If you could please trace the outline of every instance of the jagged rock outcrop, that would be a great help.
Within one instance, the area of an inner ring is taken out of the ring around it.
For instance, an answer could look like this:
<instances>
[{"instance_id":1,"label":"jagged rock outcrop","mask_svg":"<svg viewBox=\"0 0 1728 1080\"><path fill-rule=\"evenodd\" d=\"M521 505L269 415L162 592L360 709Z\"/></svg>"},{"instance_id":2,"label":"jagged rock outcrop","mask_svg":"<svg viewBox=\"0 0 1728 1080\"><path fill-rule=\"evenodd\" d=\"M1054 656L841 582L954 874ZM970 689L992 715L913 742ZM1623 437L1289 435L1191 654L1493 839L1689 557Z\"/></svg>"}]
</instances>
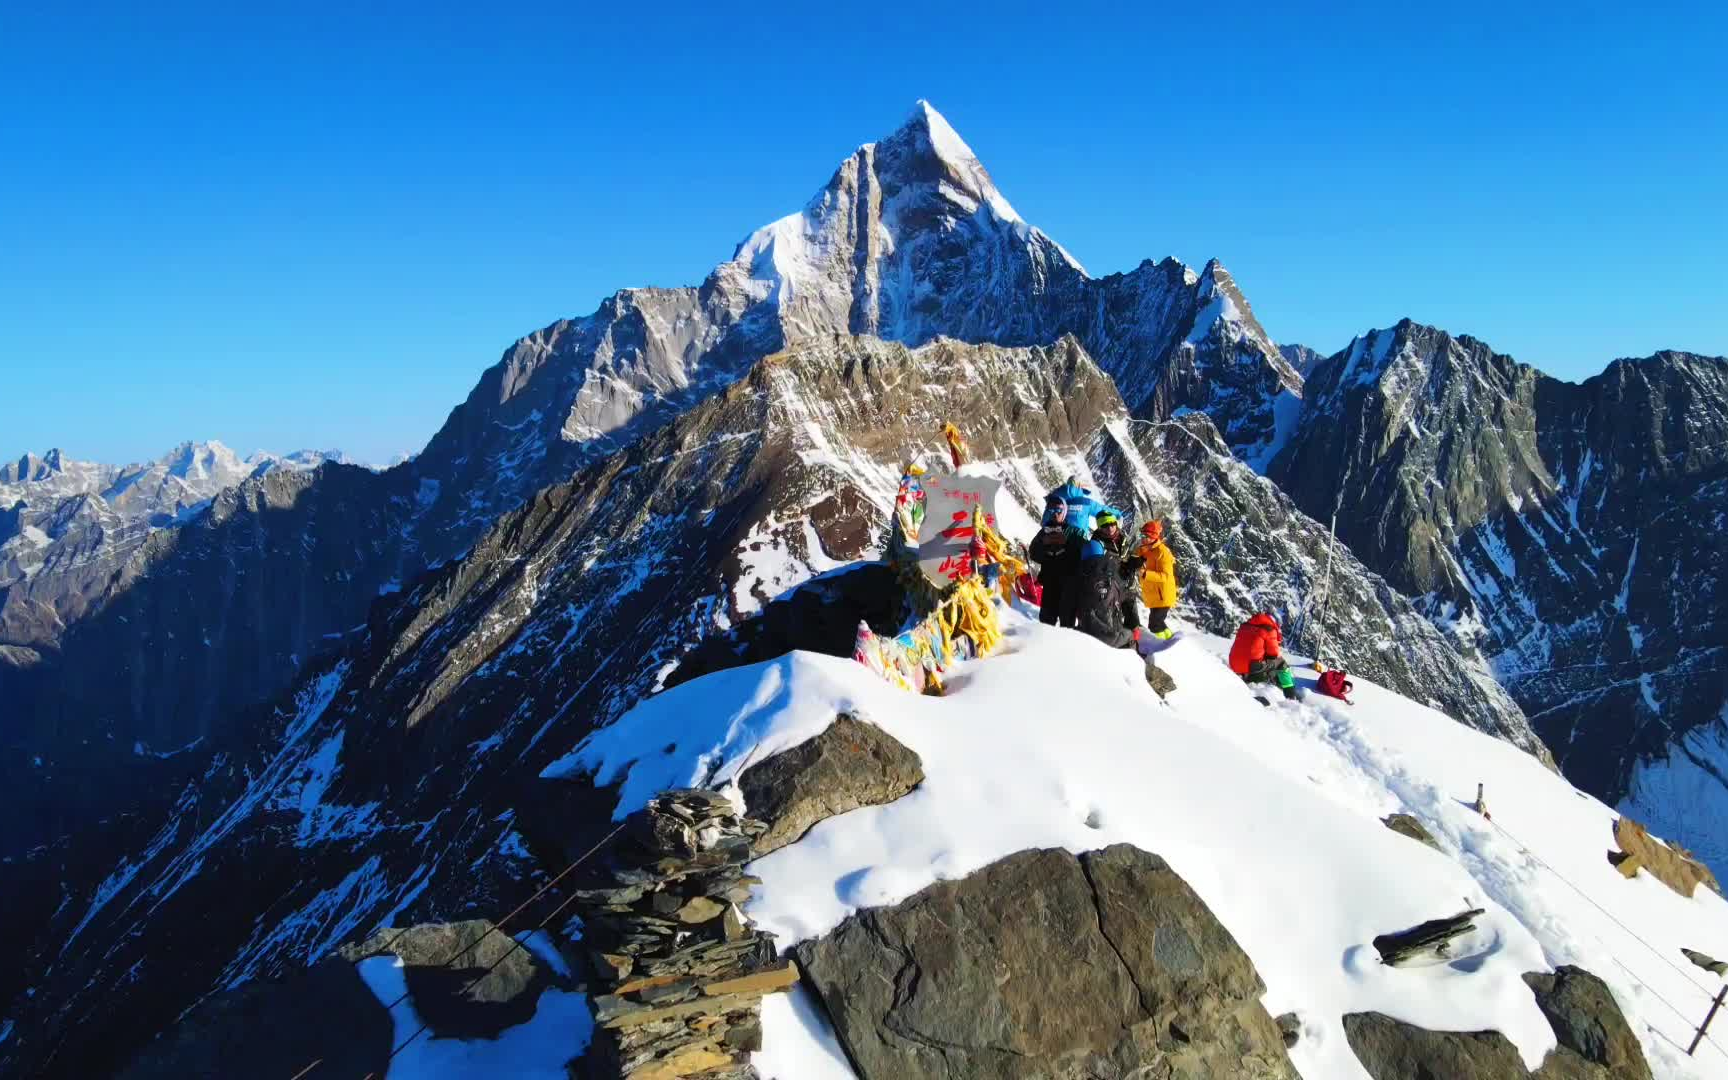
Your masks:
<instances>
[{"instance_id":1,"label":"jagged rock outcrop","mask_svg":"<svg viewBox=\"0 0 1728 1080\"><path fill-rule=\"evenodd\" d=\"M498 518L743 378L767 354L861 333L917 345L940 338L1047 347L1071 333L1118 384L1129 407L1143 416L1207 409L1233 446L1266 451L1301 382L1273 345L1228 273L1214 261L1198 273L1171 259L1097 280L1014 211L974 154L940 115L921 102L898 131L851 154L805 209L755 231L697 287L623 290L583 318L562 319L518 341L487 371L417 458L375 477L323 477L301 491L262 486L239 497L239 521L219 510L201 536L182 539L131 537L138 545L111 567L75 557L9 587L0 559L0 694L25 720L9 732L5 790L30 789L31 828L14 830L21 851L54 841L82 823L90 795L149 787L128 774L126 752L170 753L276 695L316 656L359 627L377 596L468 550ZM34 477L52 465L32 458L11 472ZM64 514L79 519L101 513L72 506ZM92 682L89 670L115 674Z\"/></svg>"},{"instance_id":2,"label":"jagged rock outcrop","mask_svg":"<svg viewBox=\"0 0 1728 1080\"><path fill-rule=\"evenodd\" d=\"M1061 1078L1173 1075L1203 1080L1294 1078L1280 1030L1258 1000L1265 989L1247 956L1190 888L1160 858L1125 844L1078 856L1057 850L1027 851L1005 858L961 880L935 884L894 907L863 910L823 937L801 944L795 952L861 1080Z\"/></svg>"},{"instance_id":3,"label":"jagged rock outcrop","mask_svg":"<svg viewBox=\"0 0 1728 1080\"><path fill-rule=\"evenodd\" d=\"M1565 964L1552 973L1529 973L1524 978L1534 991L1538 1004L1556 1034L1558 1045L1537 1075L1551 1070L1555 1077L1600 1078L1604 1080L1650 1080L1651 1071L1638 1040L1606 985L1588 970Z\"/></svg>"},{"instance_id":4,"label":"jagged rock outcrop","mask_svg":"<svg viewBox=\"0 0 1728 1080\"><path fill-rule=\"evenodd\" d=\"M1365 335L1310 372L1300 428L1268 472L1305 512L1323 521L1337 511L1339 536L1361 560L1419 603L1426 615L1484 661L1522 705L1572 781L1714 861L1728 860L1728 728L1720 716L1728 696L1728 654L1718 643L1728 631L1728 551L1713 524L1728 514L1728 360L1667 351L1642 360L1616 360L1601 374L1576 384L1551 378L1475 340L1406 321Z\"/></svg>"},{"instance_id":5,"label":"jagged rock outcrop","mask_svg":"<svg viewBox=\"0 0 1728 1080\"><path fill-rule=\"evenodd\" d=\"M403 928L382 927L362 942L338 949L336 956L354 966L374 957L389 956L400 960L410 1002L432 1036L454 1038L494 1038L508 1028L527 1022L535 1013L542 993L553 984L570 984L536 954L487 920L478 919L449 923L432 923Z\"/></svg>"},{"instance_id":6,"label":"jagged rock outcrop","mask_svg":"<svg viewBox=\"0 0 1728 1080\"><path fill-rule=\"evenodd\" d=\"M1650 1080L1651 1072L1639 1043L1605 984L1582 968L1565 965L1552 974L1525 975L1559 1042L1534 1072L1527 1070L1515 1046L1499 1032L1439 1032L1426 1030L1377 1013L1349 1014L1343 1020L1350 1046L1373 1080L1429 1080L1440 1076L1486 1080Z\"/></svg>"},{"instance_id":7,"label":"jagged rock outcrop","mask_svg":"<svg viewBox=\"0 0 1728 1080\"><path fill-rule=\"evenodd\" d=\"M1333 554L1326 528L1302 513L1286 495L1231 453L1207 418L1192 413L1172 422L1134 427L1132 455L1118 445L1102 444L1095 455L1094 472L1119 505L1134 505L1138 521L1150 515L1164 520L1181 588L1177 615L1226 636L1256 612L1269 611L1281 622L1287 643L1297 653L1311 653L1323 645L1330 661L1551 760L1517 705L1489 675L1471 662L1400 593L1340 544Z\"/></svg>"},{"instance_id":8,"label":"jagged rock outcrop","mask_svg":"<svg viewBox=\"0 0 1728 1080\"><path fill-rule=\"evenodd\" d=\"M794 842L818 822L860 807L888 804L913 790L925 777L918 755L873 724L844 713L818 735L805 742L748 767L737 781L751 816L768 824L768 830L754 842L755 855L763 855Z\"/></svg>"}]
</instances>

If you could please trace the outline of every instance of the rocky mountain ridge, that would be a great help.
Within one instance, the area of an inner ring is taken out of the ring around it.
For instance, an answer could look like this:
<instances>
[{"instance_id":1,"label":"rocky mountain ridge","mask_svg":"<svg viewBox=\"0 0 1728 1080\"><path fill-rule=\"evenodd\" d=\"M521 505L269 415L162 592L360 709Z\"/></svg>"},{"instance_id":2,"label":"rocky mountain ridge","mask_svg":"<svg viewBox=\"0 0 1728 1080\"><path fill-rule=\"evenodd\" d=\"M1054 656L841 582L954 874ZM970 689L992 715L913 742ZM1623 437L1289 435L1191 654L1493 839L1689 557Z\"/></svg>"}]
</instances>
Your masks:
<instances>
[{"instance_id":1,"label":"rocky mountain ridge","mask_svg":"<svg viewBox=\"0 0 1728 1080\"><path fill-rule=\"evenodd\" d=\"M248 478L188 528L138 535L123 559L68 560L8 590L17 640L0 640L0 692L19 717L8 733L0 806L47 829L23 829L8 843L23 849L52 840L80 820L114 811L145 778L136 767L202 738L283 691L309 659L362 626L374 598L468 551L500 517L737 381L761 358L796 343L871 331L915 345L939 336L1012 345L1047 345L1071 333L1118 385L1131 412L1146 419L1204 410L1232 447L1263 453L1278 444L1281 418L1293 416L1301 381L1279 354L1227 272L1214 261L1197 273L1173 259L1093 280L1052 240L1019 218L973 153L936 111L921 102L898 131L851 154L805 208L754 233L697 288L622 290L585 318L559 321L518 341L478 382L417 459L379 473L337 468L301 481L274 473ZM117 673L94 685L86 671Z\"/></svg>"},{"instance_id":2,"label":"rocky mountain ridge","mask_svg":"<svg viewBox=\"0 0 1728 1080\"><path fill-rule=\"evenodd\" d=\"M73 459L57 448L41 456L29 454L0 466L0 646L17 652L56 642L67 626L99 602L103 590L156 530L185 524L214 498L248 480L273 473L314 471L326 462L346 462L339 451L299 451L281 456L261 451L243 458L218 441L182 443L155 460L121 466Z\"/></svg>"},{"instance_id":3,"label":"rocky mountain ridge","mask_svg":"<svg viewBox=\"0 0 1728 1080\"><path fill-rule=\"evenodd\" d=\"M509 855L524 843L499 836L533 828L520 792L554 752L672 679L697 642L730 639L803 585L875 550L904 456L932 444L942 418L963 415L976 457L998 463L1010 493L1026 509L1066 473L1091 476L1125 503L1151 507L1178 496L1179 469L1221 489L1239 484L1251 502L1287 506L1195 416L1179 427L1204 451L1159 449L1157 433L1131 438L1128 411L1110 381L1071 338L1049 348L1008 349L939 340L920 348L839 336L763 360L743 379L659 430L506 515L462 558L380 597L362 629L308 669L289 699L158 764L156 784L103 835L28 854L7 867L28 893L7 946L25 959L11 1007L22 1034L0 1047L12 1063L52 1071L107 1067L88 1055L135 1045L209 992L296 969L376 924L500 902L524 868ZM1456 701L1458 716L1537 747L1511 701L1476 683L1444 640L1371 576L1341 559L1337 586L1359 598L1367 628L1356 654L1365 668L1398 621L1431 635L1386 671L1422 693ZM1191 591L1238 598L1219 604L1226 622L1273 589L1229 568L1212 584L1196 562ZM1324 549L1320 526L1292 514L1276 528L1298 552ZM1259 550L1261 529L1241 530L1242 564L1270 564L1281 553ZM1298 596L1319 570L1311 555L1291 568ZM65 1042L69 1024L112 1038ZM1209 524L1174 525L1207 544ZM601 820L566 806L560 821ZM1149 466L1141 441L1165 458Z\"/></svg>"},{"instance_id":4,"label":"rocky mountain ridge","mask_svg":"<svg viewBox=\"0 0 1728 1080\"><path fill-rule=\"evenodd\" d=\"M1728 738L1721 715L1728 698L1728 669L1716 645L1728 623L1728 597L1721 589L1728 563L1718 527L1728 516L1728 360L1667 351L1642 360L1618 360L1582 383L1564 383L1494 351L1483 342L1406 321L1361 337L1310 372L1300 428L1268 472L1308 514L1325 521L1337 512L1339 538L1487 666L1522 704L1574 783L1617 803L1720 864L1728 856Z\"/></svg>"}]
</instances>

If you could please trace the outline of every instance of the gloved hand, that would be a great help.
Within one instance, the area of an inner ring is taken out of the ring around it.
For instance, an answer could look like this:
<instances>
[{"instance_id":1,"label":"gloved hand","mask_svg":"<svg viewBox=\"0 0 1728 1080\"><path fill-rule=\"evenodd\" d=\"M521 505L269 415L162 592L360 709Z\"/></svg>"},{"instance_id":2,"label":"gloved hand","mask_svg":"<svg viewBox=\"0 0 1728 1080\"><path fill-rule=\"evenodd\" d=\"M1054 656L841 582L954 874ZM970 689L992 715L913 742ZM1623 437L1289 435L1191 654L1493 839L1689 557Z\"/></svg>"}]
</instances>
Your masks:
<instances>
[{"instance_id":1,"label":"gloved hand","mask_svg":"<svg viewBox=\"0 0 1728 1080\"><path fill-rule=\"evenodd\" d=\"M1147 631L1142 627L1137 627L1133 629L1134 644L1137 654L1144 658L1150 656L1154 651L1156 639L1154 635Z\"/></svg>"}]
</instances>

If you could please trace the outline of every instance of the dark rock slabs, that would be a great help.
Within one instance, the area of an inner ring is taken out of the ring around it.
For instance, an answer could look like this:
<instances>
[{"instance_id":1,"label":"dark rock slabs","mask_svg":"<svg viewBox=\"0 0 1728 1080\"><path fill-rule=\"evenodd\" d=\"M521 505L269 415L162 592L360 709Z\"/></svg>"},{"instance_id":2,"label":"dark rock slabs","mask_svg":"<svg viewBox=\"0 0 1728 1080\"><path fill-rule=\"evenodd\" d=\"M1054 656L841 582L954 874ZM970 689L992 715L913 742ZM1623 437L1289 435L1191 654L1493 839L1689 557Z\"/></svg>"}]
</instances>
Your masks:
<instances>
[{"instance_id":1,"label":"dark rock slabs","mask_svg":"<svg viewBox=\"0 0 1728 1080\"><path fill-rule=\"evenodd\" d=\"M755 841L753 852L758 857L793 843L818 822L860 807L891 803L914 789L925 778L919 756L873 724L842 713L828 729L811 739L747 769L738 781L751 817L769 823L769 830Z\"/></svg>"},{"instance_id":2,"label":"dark rock slabs","mask_svg":"<svg viewBox=\"0 0 1728 1080\"><path fill-rule=\"evenodd\" d=\"M1284 1036L1258 1000L1265 989L1249 958L1194 892L1158 857L1126 844L1077 856L1061 850L1032 850L1011 855L959 881L938 883L895 906L863 911L796 951L807 981L819 994L862 1080L1052 1078L1119 1078L1154 1075L1199 1080L1271 1080L1297 1077L1284 1050Z\"/></svg>"},{"instance_id":3,"label":"dark rock slabs","mask_svg":"<svg viewBox=\"0 0 1728 1080\"><path fill-rule=\"evenodd\" d=\"M1648 1080L1652 1075L1639 1043L1605 984L1589 971L1565 965L1552 974L1524 975L1559 1041L1534 1073L1527 1071L1515 1046L1499 1032L1442 1032L1426 1030L1377 1013L1352 1014L1343 1018L1346 1034L1353 1051L1373 1080L1428 1080L1439 1077L1478 1080Z\"/></svg>"}]
</instances>

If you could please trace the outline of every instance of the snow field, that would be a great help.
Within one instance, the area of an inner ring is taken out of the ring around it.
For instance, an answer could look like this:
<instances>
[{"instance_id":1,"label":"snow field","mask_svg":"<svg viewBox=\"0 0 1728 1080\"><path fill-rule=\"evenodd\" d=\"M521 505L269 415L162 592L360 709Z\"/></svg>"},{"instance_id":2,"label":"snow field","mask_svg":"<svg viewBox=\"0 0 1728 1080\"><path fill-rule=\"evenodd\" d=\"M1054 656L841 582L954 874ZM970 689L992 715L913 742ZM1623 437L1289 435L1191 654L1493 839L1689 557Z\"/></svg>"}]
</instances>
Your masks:
<instances>
[{"instance_id":1,"label":"snow field","mask_svg":"<svg viewBox=\"0 0 1728 1080\"><path fill-rule=\"evenodd\" d=\"M547 776L592 772L600 784L621 780L619 818L665 787L724 784L759 760L820 733L839 711L860 713L921 754L927 781L897 803L845 813L751 866L764 881L747 912L786 947L825 932L860 907L896 903L934 881L961 877L1019 849L1057 846L1077 852L1126 841L1165 857L1236 936L1266 981L1269 1012L1297 1011L1304 1031L1291 1057L1309 1080L1366 1077L1343 1037L1342 1015L1372 1009L1431 1029L1503 1031L1533 1068L1555 1041L1520 975L1570 961L1589 968L1614 988L1659 1077L1723 1076L1728 1059L1683 1058L1689 1026L1657 996L1703 1017L1706 985L1652 953L1467 805L1483 781L1495 821L1680 965L1679 945L1728 956L1728 905L1712 894L1685 901L1646 875L1627 882L1605 861L1614 814L1515 748L1359 679L1355 707L1321 698L1263 708L1220 661L1228 642L1190 631L1158 656L1180 687L1165 705L1145 685L1136 656L1007 612L1005 650L956 672L947 698L920 698L888 687L851 660L801 653L709 676L654 697L547 769ZM767 1004L761 1073L784 1080L851 1075L805 991ZM1370 939L1469 906L1488 909L1454 961L1394 970L1379 963ZM1385 828L1378 818L1400 809L1420 816L1449 854L1441 855Z\"/></svg>"}]
</instances>

